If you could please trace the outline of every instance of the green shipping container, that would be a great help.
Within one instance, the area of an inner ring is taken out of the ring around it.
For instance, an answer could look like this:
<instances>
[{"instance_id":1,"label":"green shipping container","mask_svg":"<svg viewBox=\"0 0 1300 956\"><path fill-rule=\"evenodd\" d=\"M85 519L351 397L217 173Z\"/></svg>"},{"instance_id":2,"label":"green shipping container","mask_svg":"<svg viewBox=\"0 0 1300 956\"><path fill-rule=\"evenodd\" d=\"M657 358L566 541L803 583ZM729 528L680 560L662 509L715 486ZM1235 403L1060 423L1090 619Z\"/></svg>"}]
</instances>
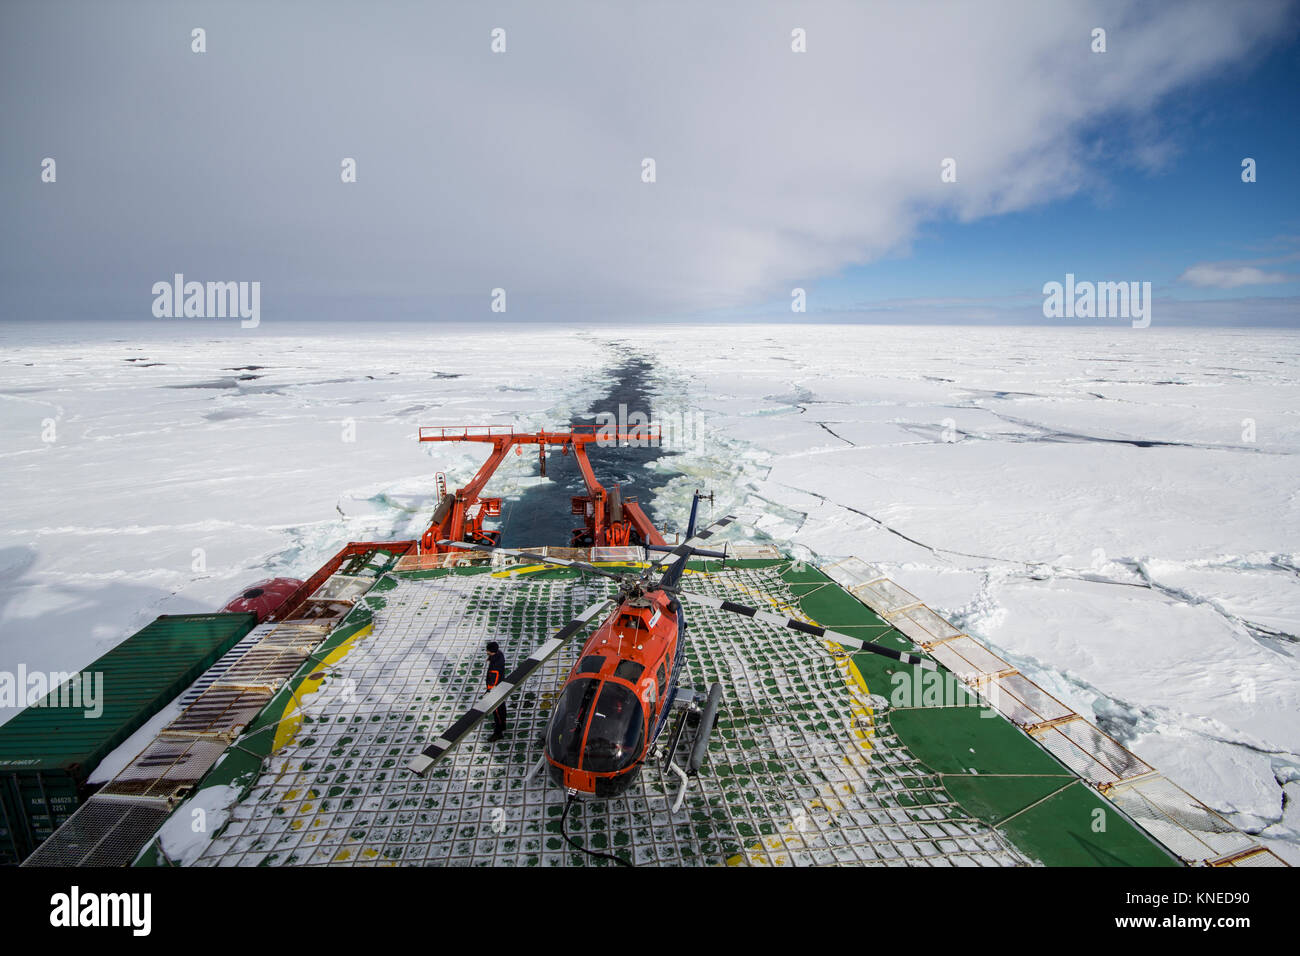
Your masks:
<instances>
[{"instance_id":1,"label":"green shipping container","mask_svg":"<svg viewBox=\"0 0 1300 956\"><path fill-rule=\"evenodd\" d=\"M257 624L254 613L162 615L81 671L78 678L49 693L40 704L27 708L0 727L0 864L18 864L72 814L94 790L85 782L100 762L196 679ZM90 680L88 698L80 694Z\"/></svg>"}]
</instances>

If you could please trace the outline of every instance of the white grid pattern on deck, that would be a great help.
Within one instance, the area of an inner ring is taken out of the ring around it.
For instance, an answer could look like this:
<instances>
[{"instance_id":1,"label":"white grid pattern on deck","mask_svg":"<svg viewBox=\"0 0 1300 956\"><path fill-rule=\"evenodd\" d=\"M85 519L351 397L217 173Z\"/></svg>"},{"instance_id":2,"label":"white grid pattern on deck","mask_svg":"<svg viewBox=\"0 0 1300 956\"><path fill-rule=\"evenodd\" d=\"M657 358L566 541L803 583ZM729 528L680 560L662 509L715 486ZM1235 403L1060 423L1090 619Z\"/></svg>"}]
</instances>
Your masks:
<instances>
[{"instance_id":1,"label":"white grid pattern on deck","mask_svg":"<svg viewBox=\"0 0 1300 956\"><path fill-rule=\"evenodd\" d=\"M1028 862L997 833L967 816L947 795L936 776L919 766L894 734L884 713L867 714L868 700L847 680L847 660L841 665L826 644L808 636L722 612L691 615L691 646L708 650L688 657L699 687L719 680L725 688L725 712L711 745L707 768L715 782L738 778L744 785L723 788L722 802L732 821L731 831L758 837L744 841L743 861L760 864L903 863L930 865L1012 865ZM796 610L792 593L775 568L738 569L710 577L703 588L690 579L691 587L752 604L769 597L783 614Z\"/></svg>"},{"instance_id":2,"label":"white grid pattern on deck","mask_svg":"<svg viewBox=\"0 0 1300 956\"><path fill-rule=\"evenodd\" d=\"M510 701L508 739L490 746L482 726L422 780L404 770L405 762L477 698L483 685L484 641L497 639L512 666L582 608L609 591L601 585L575 580L504 579L481 574L399 581L394 589L366 598L377 604L374 632L328 669L330 676L304 703L305 720L296 740L271 757L249 794L234 809L230 823L199 860L202 865L300 864L418 864L563 865L597 862L565 845L558 829L565 796L541 774L524 779L538 759L551 702L588 632L583 632ZM846 681L843 662L821 641L724 612L690 608L682 686L703 689L716 680L724 686L724 704L705 764L679 814L669 814L668 795L677 783L663 780L652 760L628 794L613 800L586 800L569 815L569 834L594 849L619 852L639 864L748 863L915 863L925 865L1007 865L1027 862L1000 835L967 816L901 746L884 716L866 717L864 700ZM751 603L765 595L784 606L794 601L777 568L688 576L684 584L696 590ZM684 764L692 736L687 732L677 759Z\"/></svg>"}]
</instances>

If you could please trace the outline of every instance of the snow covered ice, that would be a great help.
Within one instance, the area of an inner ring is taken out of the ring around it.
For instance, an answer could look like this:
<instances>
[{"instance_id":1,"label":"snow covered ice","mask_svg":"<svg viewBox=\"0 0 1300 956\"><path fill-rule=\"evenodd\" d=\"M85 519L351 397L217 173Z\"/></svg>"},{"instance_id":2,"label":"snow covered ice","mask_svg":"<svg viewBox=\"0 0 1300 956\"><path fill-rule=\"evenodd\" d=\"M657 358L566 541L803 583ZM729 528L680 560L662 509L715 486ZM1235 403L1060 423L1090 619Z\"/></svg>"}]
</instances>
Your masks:
<instances>
[{"instance_id":1,"label":"snow covered ice","mask_svg":"<svg viewBox=\"0 0 1300 956\"><path fill-rule=\"evenodd\" d=\"M159 614L213 610L249 581L281 573L303 578L348 540L414 535L428 519L436 470L463 485L484 457L479 447L416 444L417 425L510 424L529 429L562 426L606 392L612 368L638 353L656 361L655 411L683 413L703 427L655 465L676 475L650 508L657 523L679 524L696 486L717 492L717 507L756 517L745 533L821 560L853 554L871 562L1179 784L1294 863L1300 863L1295 797L1300 794L1300 469L1300 332L1256 330L778 326L559 328L345 324L235 328L215 321L1 327L0 440L4 517L0 524L0 670L76 670ZM534 459L508 458L492 488L513 496L538 481Z\"/></svg>"}]
</instances>

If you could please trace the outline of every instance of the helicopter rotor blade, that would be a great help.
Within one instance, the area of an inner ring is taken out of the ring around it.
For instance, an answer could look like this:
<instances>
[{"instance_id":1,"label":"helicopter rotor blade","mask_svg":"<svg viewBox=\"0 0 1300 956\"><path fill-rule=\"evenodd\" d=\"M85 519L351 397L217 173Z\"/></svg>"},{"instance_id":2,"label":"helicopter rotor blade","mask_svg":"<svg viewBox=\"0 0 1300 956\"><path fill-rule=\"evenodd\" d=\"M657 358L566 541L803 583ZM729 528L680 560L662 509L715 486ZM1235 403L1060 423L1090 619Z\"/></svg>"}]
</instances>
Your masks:
<instances>
[{"instance_id":1,"label":"helicopter rotor blade","mask_svg":"<svg viewBox=\"0 0 1300 956\"><path fill-rule=\"evenodd\" d=\"M897 660L905 664L913 664L923 669L937 670L936 664L929 659L897 650L819 626L733 602L682 590L672 592L690 602L760 620L806 634L827 639L857 651L866 651Z\"/></svg>"},{"instance_id":2,"label":"helicopter rotor blade","mask_svg":"<svg viewBox=\"0 0 1300 956\"><path fill-rule=\"evenodd\" d=\"M476 550L488 553L497 553L517 557L521 557L543 563L570 568L607 577L621 582L625 576L594 566L589 563L506 548L487 546L469 542L458 542L447 540L439 540L439 545Z\"/></svg>"},{"instance_id":3,"label":"helicopter rotor blade","mask_svg":"<svg viewBox=\"0 0 1300 956\"><path fill-rule=\"evenodd\" d=\"M552 637L536 649L530 656L483 696L428 747L408 762L407 768L419 776L424 776L432 765L463 740L478 723L491 713L525 681L603 610L612 603L612 599L606 598L590 606L565 625Z\"/></svg>"},{"instance_id":4,"label":"helicopter rotor blade","mask_svg":"<svg viewBox=\"0 0 1300 956\"><path fill-rule=\"evenodd\" d=\"M728 514L697 533L691 538L671 548L661 557L651 563L648 573L652 574L663 569L665 576L680 564L684 564L693 553L695 546L711 537L720 530L737 520L736 516Z\"/></svg>"}]
</instances>

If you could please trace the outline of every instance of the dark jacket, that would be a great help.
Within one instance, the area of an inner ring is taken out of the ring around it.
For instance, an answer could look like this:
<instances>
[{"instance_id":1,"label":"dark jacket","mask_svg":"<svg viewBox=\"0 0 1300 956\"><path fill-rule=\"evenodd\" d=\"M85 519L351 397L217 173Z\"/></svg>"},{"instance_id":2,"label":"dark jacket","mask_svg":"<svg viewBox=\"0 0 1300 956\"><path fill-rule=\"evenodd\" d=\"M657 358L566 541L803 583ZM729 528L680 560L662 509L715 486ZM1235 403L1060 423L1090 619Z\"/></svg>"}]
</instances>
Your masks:
<instances>
[{"instance_id":1,"label":"dark jacket","mask_svg":"<svg viewBox=\"0 0 1300 956\"><path fill-rule=\"evenodd\" d=\"M503 652L499 651L490 655L486 677L486 685L488 689L491 689L504 678L506 665Z\"/></svg>"}]
</instances>

